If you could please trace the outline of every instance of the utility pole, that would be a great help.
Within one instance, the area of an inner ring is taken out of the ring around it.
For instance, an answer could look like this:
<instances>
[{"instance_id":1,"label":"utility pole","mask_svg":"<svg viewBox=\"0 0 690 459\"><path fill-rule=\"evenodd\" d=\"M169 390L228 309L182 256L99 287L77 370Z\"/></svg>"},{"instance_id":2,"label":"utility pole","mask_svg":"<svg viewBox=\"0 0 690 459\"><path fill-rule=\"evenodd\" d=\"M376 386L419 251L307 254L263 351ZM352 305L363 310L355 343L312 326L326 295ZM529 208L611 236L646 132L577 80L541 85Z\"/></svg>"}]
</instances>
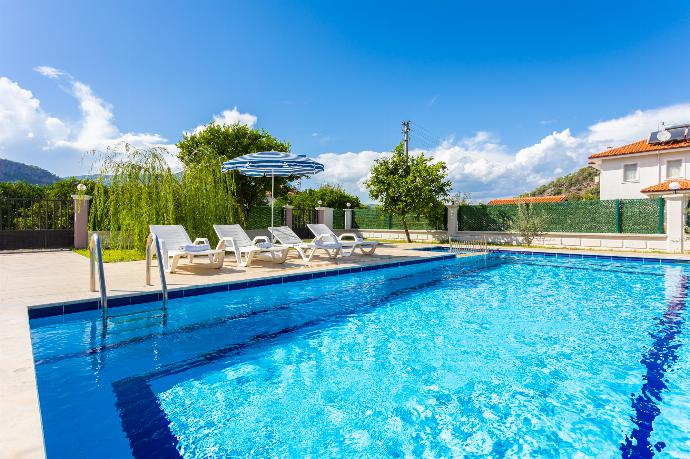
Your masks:
<instances>
[{"instance_id":1,"label":"utility pole","mask_svg":"<svg viewBox=\"0 0 690 459\"><path fill-rule=\"evenodd\" d=\"M406 161L409 160L409 140L410 122L409 120L401 122L403 127L402 131L404 135L404 150Z\"/></svg>"}]
</instances>

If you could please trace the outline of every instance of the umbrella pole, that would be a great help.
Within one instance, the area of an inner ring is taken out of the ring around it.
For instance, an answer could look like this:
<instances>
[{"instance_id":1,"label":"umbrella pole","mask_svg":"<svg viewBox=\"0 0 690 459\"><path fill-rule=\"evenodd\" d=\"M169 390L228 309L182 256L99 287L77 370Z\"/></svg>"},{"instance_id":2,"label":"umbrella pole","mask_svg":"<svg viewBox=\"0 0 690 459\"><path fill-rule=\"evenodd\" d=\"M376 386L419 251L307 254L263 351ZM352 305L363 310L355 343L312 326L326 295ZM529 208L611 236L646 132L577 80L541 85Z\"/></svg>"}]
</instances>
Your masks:
<instances>
[{"instance_id":1,"label":"umbrella pole","mask_svg":"<svg viewBox=\"0 0 690 459\"><path fill-rule=\"evenodd\" d=\"M275 201L274 190L274 170L272 170L271 182L272 186L271 195L271 227L274 227L274 205ZM274 241L273 233L271 233L271 243L275 242Z\"/></svg>"}]
</instances>

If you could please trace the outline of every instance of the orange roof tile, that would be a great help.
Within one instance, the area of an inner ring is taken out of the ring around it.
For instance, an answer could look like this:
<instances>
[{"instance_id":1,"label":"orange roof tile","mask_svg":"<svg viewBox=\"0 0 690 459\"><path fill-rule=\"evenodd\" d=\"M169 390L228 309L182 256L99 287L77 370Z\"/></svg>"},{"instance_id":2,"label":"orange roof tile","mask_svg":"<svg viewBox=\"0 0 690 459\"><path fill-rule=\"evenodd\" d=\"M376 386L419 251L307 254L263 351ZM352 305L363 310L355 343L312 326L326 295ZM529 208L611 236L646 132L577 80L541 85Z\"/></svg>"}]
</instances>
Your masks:
<instances>
[{"instance_id":1,"label":"orange roof tile","mask_svg":"<svg viewBox=\"0 0 690 459\"><path fill-rule=\"evenodd\" d=\"M545 196L523 197L510 198L500 199L496 199L492 200L487 204L492 205L512 204L525 203L538 203L559 202L566 201L568 196L562 195L558 195L556 196Z\"/></svg>"},{"instance_id":2,"label":"orange roof tile","mask_svg":"<svg viewBox=\"0 0 690 459\"><path fill-rule=\"evenodd\" d=\"M649 144L645 139L633 143L615 148L608 149L608 150L590 155L588 159L592 159L640 153L655 151L674 149L679 148L690 147L690 139L662 144Z\"/></svg>"},{"instance_id":3,"label":"orange roof tile","mask_svg":"<svg viewBox=\"0 0 690 459\"><path fill-rule=\"evenodd\" d=\"M680 188L675 191L683 191L690 190L690 180L684 179L670 179L655 185L650 186L645 188L640 191L643 193L653 193L673 191L669 187L670 183L674 182L678 182L680 184Z\"/></svg>"}]
</instances>

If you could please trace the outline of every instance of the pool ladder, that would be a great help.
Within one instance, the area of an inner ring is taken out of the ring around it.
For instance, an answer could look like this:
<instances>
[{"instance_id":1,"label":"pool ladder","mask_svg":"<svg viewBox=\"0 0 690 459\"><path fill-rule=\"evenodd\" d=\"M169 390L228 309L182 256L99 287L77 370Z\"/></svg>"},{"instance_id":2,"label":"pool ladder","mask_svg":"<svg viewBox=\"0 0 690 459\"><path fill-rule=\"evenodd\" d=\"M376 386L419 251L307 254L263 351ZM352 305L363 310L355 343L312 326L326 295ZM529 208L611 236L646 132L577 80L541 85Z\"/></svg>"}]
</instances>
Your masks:
<instances>
[{"instance_id":1,"label":"pool ladder","mask_svg":"<svg viewBox=\"0 0 690 459\"><path fill-rule=\"evenodd\" d=\"M469 240L453 237L449 237L449 253L474 252L481 252L488 253L488 245L486 237L484 237L480 240Z\"/></svg>"},{"instance_id":2,"label":"pool ladder","mask_svg":"<svg viewBox=\"0 0 690 459\"><path fill-rule=\"evenodd\" d=\"M108 315L108 305L107 292L104 273L101 238L98 233L94 233L90 239L89 247L90 261L90 292L96 292L96 270L98 270L100 297L100 308L102 313L103 319L107 319ZM160 243L157 236L153 235L152 245L147 244L147 252L149 251L151 245L155 246L161 280L163 309L167 308L168 298L168 292L164 269L162 261ZM150 284L150 268L148 264L146 274L147 285ZM147 260L150 258L147 253Z\"/></svg>"},{"instance_id":3,"label":"pool ladder","mask_svg":"<svg viewBox=\"0 0 690 459\"><path fill-rule=\"evenodd\" d=\"M147 240L146 249L146 285L151 285L150 263L151 259L151 250L154 246L161 282L163 307L166 308L168 301L168 294L167 283L165 277L165 271L160 242L158 236L152 233Z\"/></svg>"},{"instance_id":4,"label":"pool ladder","mask_svg":"<svg viewBox=\"0 0 690 459\"><path fill-rule=\"evenodd\" d=\"M90 239L89 245L90 263L90 292L96 292L96 267L98 267L98 272L100 292L100 308L104 318L106 317L108 308L107 303L107 293L104 272L101 241L98 233L94 233Z\"/></svg>"}]
</instances>

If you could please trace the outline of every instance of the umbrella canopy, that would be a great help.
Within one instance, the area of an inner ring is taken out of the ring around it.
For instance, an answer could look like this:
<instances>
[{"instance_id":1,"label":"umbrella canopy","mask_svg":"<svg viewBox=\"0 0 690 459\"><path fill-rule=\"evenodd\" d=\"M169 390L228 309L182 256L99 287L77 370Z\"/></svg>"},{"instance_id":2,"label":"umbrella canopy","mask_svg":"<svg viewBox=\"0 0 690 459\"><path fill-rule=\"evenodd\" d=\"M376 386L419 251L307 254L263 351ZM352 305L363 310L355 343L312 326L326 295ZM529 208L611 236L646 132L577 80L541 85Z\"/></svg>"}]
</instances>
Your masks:
<instances>
[{"instance_id":1,"label":"umbrella canopy","mask_svg":"<svg viewBox=\"0 0 690 459\"><path fill-rule=\"evenodd\" d=\"M274 198L274 177L301 176L313 175L324 170L324 165L304 155L298 155L291 153L271 151L248 154L238 157L223 163L221 171L224 172L235 170L243 175L253 177L271 177L271 198ZM271 226L274 226L273 216L274 199L271 199Z\"/></svg>"},{"instance_id":2,"label":"umbrella canopy","mask_svg":"<svg viewBox=\"0 0 690 459\"><path fill-rule=\"evenodd\" d=\"M291 153L270 151L249 154L238 157L223 163L222 170L224 172L232 170L236 170L244 175L254 177L267 177L302 176L315 174L324 170L323 164L317 162L303 155L298 155Z\"/></svg>"}]
</instances>

